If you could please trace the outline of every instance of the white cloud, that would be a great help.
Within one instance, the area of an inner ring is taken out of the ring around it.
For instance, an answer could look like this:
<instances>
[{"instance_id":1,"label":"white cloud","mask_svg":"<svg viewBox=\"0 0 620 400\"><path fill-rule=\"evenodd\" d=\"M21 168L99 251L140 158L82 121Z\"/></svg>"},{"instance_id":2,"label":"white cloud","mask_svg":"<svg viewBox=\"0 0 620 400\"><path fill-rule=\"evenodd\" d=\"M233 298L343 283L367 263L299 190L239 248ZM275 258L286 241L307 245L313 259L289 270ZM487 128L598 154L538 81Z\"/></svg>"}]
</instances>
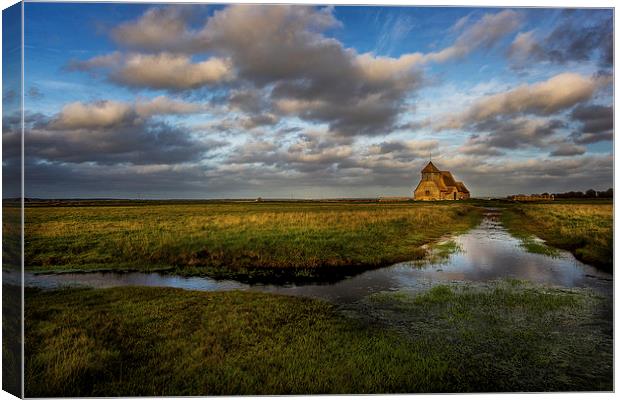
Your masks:
<instances>
[{"instance_id":1,"label":"white cloud","mask_svg":"<svg viewBox=\"0 0 620 400\"><path fill-rule=\"evenodd\" d=\"M225 81L232 79L234 75L233 67L230 60L213 57L205 61L193 63L188 56L161 53L154 55L132 54L127 57L124 63L111 74L111 79L130 86L175 90L192 89Z\"/></svg>"},{"instance_id":2,"label":"white cloud","mask_svg":"<svg viewBox=\"0 0 620 400\"><path fill-rule=\"evenodd\" d=\"M159 96L149 100L143 99L136 100L135 109L138 115L145 117L156 115L185 114L194 114L206 110L206 107L202 104L192 103L171 99L165 96Z\"/></svg>"},{"instance_id":3,"label":"white cloud","mask_svg":"<svg viewBox=\"0 0 620 400\"><path fill-rule=\"evenodd\" d=\"M432 125L436 130L449 129L457 129L469 124L483 121L498 116L513 115L523 113L546 115L571 107L579 103L590 99L598 88L607 82L596 77L587 77L574 73L562 73L542 82L521 85L507 91L482 97L462 113L455 115L443 116Z\"/></svg>"},{"instance_id":4,"label":"white cloud","mask_svg":"<svg viewBox=\"0 0 620 400\"><path fill-rule=\"evenodd\" d=\"M132 116L132 109L131 105L127 103L105 100L92 103L87 103L75 102L65 105L51 124L52 128L61 129L96 128L108 127L122 123Z\"/></svg>"}]
</instances>

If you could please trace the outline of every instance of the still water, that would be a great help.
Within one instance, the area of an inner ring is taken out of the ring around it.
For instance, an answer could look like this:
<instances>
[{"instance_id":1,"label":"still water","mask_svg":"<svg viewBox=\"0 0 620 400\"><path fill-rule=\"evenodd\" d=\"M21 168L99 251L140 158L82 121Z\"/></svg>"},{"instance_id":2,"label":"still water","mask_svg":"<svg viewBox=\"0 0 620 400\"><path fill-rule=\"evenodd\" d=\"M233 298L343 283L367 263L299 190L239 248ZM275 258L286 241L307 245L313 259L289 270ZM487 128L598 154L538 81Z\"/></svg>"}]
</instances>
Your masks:
<instances>
[{"instance_id":1,"label":"still water","mask_svg":"<svg viewBox=\"0 0 620 400\"><path fill-rule=\"evenodd\" d=\"M184 277L155 273L142 273L138 272L124 273L104 272L65 274L39 274L25 273L25 285L45 288L53 288L76 285L103 288L122 286L148 286L181 288L191 290L215 291L232 290L253 290L323 299L338 303L352 303L376 292L405 289L410 290L425 289L435 284L453 282L484 282L505 278L513 278L548 285L567 287L586 287L606 293L612 292L612 275L598 270L575 259L569 252L559 251L553 256L529 253L522 247L520 240L511 236L501 224L498 211L489 209L486 213L480 225L466 233L452 238L459 250L440 260L428 260L424 262L406 262L379 269L371 270L330 283L288 284L251 284L228 280L219 280L203 277ZM5 279L10 278L5 271Z\"/></svg>"}]
</instances>

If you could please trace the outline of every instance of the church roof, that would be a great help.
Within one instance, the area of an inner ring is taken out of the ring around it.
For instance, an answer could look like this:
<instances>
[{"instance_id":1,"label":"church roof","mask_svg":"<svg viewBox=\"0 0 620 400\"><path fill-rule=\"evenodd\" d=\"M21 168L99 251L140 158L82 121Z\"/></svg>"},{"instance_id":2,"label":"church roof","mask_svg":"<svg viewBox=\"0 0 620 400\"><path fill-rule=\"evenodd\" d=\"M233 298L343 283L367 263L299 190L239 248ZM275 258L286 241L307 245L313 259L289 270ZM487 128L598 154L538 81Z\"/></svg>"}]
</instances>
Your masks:
<instances>
[{"instance_id":1,"label":"church roof","mask_svg":"<svg viewBox=\"0 0 620 400\"><path fill-rule=\"evenodd\" d=\"M452 175L449 171L441 171L441 174L443 178L445 185L449 187L452 186L456 186L456 182Z\"/></svg>"},{"instance_id":2,"label":"church roof","mask_svg":"<svg viewBox=\"0 0 620 400\"><path fill-rule=\"evenodd\" d=\"M464 182L459 181L457 183L456 181L456 186L459 191L465 193L469 193L468 189L467 189L463 183Z\"/></svg>"},{"instance_id":3,"label":"church roof","mask_svg":"<svg viewBox=\"0 0 620 400\"><path fill-rule=\"evenodd\" d=\"M440 170L436 167L434 165L430 160L429 162L424 168L421 172L423 173L440 172Z\"/></svg>"}]
</instances>

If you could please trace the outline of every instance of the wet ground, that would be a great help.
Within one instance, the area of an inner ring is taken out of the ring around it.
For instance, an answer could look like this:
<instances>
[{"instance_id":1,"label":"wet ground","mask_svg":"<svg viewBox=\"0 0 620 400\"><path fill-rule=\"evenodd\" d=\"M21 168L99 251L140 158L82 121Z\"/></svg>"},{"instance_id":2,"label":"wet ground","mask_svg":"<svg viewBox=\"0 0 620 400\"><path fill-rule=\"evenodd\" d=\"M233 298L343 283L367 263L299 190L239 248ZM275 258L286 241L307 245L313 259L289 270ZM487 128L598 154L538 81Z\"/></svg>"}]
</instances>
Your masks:
<instances>
[{"instance_id":1,"label":"wet ground","mask_svg":"<svg viewBox=\"0 0 620 400\"><path fill-rule=\"evenodd\" d=\"M444 257L429 257L427 261L402 263L380 269L370 270L329 283L287 284L244 283L232 280L219 280L203 277L183 277L167 274L132 272L128 273L106 272L56 274L25 274L25 285L46 288L80 285L98 288L125 286L138 286L173 287L191 290L217 291L238 289L263 291L282 294L319 298L341 304L356 302L374 293L385 291L426 289L434 284L456 282L486 282L499 279L512 278L552 286L589 288L608 294L612 292L613 280L611 275L579 261L567 251L554 251L554 256L527 252L519 239L512 237L501 224L499 211L490 209L485 212L483 220L479 226L464 234L445 240L457 250ZM5 280L18 278L5 270Z\"/></svg>"}]
</instances>

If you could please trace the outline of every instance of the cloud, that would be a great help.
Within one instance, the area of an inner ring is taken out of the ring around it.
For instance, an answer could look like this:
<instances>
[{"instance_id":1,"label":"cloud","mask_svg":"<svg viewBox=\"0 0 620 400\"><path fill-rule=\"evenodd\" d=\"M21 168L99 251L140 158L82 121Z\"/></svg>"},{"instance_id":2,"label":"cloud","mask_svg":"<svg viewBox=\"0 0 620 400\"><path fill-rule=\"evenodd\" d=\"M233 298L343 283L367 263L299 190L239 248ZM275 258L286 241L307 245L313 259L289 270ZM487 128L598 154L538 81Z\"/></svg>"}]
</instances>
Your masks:
<instances>
[{"instance_id":1,"label":"cloud","mask_svg":"<svg viewBox=\"0 0 620 400\"><path fill-rule=\"evenodd\" d=\"M462 58L478 48L488 49L494 46L504 37L518 28L521 23L522 19L520 14L512 10L505 10L494 14L488 13L482 16L479 21L464 30L452 46L446 48L438 52L429 53L424 55L424 62L445 62L449 60ZM458 30L469 21L461 19L455 25L454 29Z\"/></svg>"},{"instance_id":2,"label":"cloud","mask_svg":"<svg viewBox=\"0 0 620 400\"><path fill-rule=\"evenodd\" d=\"M581 105L575 108L570 115L571 119L579 124L579 129L571 135L575 142L581 144L588 144L603 141L609 141L613 140L613 107L594 104L589 105Z\"/></svg>"},{"instance_id":3,"label":"cloud","mask_svg":"<svg viewBox=\"0 0 620 400\"><path fill-rule=\"evenodd\" d=\"M465 16L458 19L457 21L450 29L451 32L458 32L462 30L468 23L470 21L471 15L472 14L469 14Z\"/></svg>"},{"instance_id":4,"label":"cloud","mask_svg":"<svg viewBox=\"0 0 620 400\"><path fill-rule=\"evenodd\" d=\"M552 137L565 125L562 121L544 118L519 117L506 120L501 120L495 119L483 121L472 126L471 130L480 133L470 136L463 145L458 148L460 153L473 155L499 156L504 154L503 150L509 149L513 150L531 147L540 148L545 148L550 146Z\"/></svg>"},{"instance_id":5,"label":"cloud","mask_svg":"<svg viewBox=\"0 0 620 400\"><path fill-rule=\"evenodd\" d=\"M274 125L278 123L280 119L276 115L269 113L260 115L255 115L242 119L242 126L246 129L252 129L256 127L270 125Z\"/></svg>"},{"instance_id":6,"label":"cloud","mask_svg":"<svg viewBox=\"0 0 620 400\"><path fill-rule=\"evenodd\" d=\"M592 97L596 90L606 83L605 79L598 77L587 77L574 73L562 73L542 82L521 85L513 89L495 94L482 97L466 110L454 116L445 116L433 124L436 130L461 128L468 125L501 116L508 116L524 114L549 115L588 100Z\"/></svg>"},{"instance_id":7,"label":"cloud","mask_svg":"<svg viewBox=\"0 0 620 400\"><path fill-rule=\"evenodd\" d=\"M159 96L152 99L138 99L135 104L106 100L102 100L88 103L78 102L73 102L63 106L60 112L50 122L48 128L58 130L88 129L107 128L130 125L139 119L159 115L174 115L198 113L203 111L207 108L202 104L192 103L171 99L165 96Z\"/></svg>"},{"instance_id":8,"label":"cloud","mask_svg":"<svg viewBox=\"0 0 620 400\"><path fill-rule=\"evenodd\" d=\"M133 87L172 90L193 90L204 86L230 82L243 91L260 91L270 101L260 106L260 114L296 116L307 121L328 124L333 133L344 136L385 134L390 131L402 111L405 99L424 83L421 65L433 62L444 62L464 57L476 49L493 47L507 34L517 28L521 20L520 14L511 10L485 14L477 21L466 27L452 45L438 52L404 54L397 58L358 53L353 49L345 48L341 42L325 35L328 30L340 28L341 24L334 16L332 7L315 7L280 5L243 5L237 4L215 11L201 29L189 29L186 14L173 8L152 8L135 21L126 22L112 31L112 38L124 47L156 54L130 53L114 66L106 65L109 79L119 84ZM115 56L72 63L74 69L100 68ZM208 54L211 58L201 62L194 62L189 54ZM247 121L259 121L258 111L253 110Z\"/></svg>"},{"instance_id":9,"label":"cloud","mask_svg":"<svg viewBox=\"0 0 620 400\"><path fill-rule=\"evenodd\" d=\"M188 55L168 53L148 54L132 53L124 55L118 52L95 57L84 61L74 60L70 61L66 68L71 71L78 71L94 73L99 72L106 74L109 80L123 86L139 88L160 89L174 91L189 90L224 83L233 79L235 73L233 65L229 59L214 57L201 61L194 62Z\"/></svg>"},{"instance_id":10,"label":"cloud","mask_svg":"<svg viewBox=\"0 0 620 400\"><path fill-rule=\"evenodd\" d=\"M149 100L139 99L135 105L135 110L138 115L145 117L156 115L171 115L192 114L204 111L206 108L203 104L191 103L171 99L165 96L159 96Z\"/></svg>"},{"instance_id":11,"label":"cloud","mask_svg":"<svg viewBox=\"0 0 620 400\"><path fill-rule=\"evenodd\" d=\"M368 148L366 154L369 156L384 156L386 155L393 159L403 160L411 160L421 158L427 158L430 154L434 153L437 155L439 147L439 142L436 140L406 140L404 141L393 140L389 141L385 141L377 144L371 144Z\"/></svg>"},{"instance_id":12,"label":"cloud","mask_svg":"<svg viewBox=\"0 0 620 400\"><path fill-rule=\"evenodd\" d=\"M489 11L477 18L473 14L456 22L437 43L449 43L430 52L412 52L393 57L384 54L356 51L339 40L341 23L332 7L233 5L219 7L207 16L176 6L151 8L135 20L126 22L109 31L119 50L88 59L69 62L67 69L90 73L125 88L154 90L167 95L123 101L107 100L69 103L54 115L31 115L27 117L28 150L28 194L126 196L147 193L154 197L274 197L295 195L372 196L388 193L407 195L418 179L430 151L440 168L450 170L477 195L579 189L585 184L607 189L613 176L612 156L586 152L585 144L613 138L613 110L605 101L610 93L609 76L587 76L593 64L575 66L576 73L569 72L510 88L496 80L461 91L454 85L449 101L418 99L420 89L432 83L434 64L453 62L486 51L498 51L506 44L511 62L523 60L524 65L548 56L537 54L548 49L542 28L516 34L526 13L520 10ZM390 35L403 35L413 27L406 18L397 18ZM20 148L18 130L5 134L5 149ZM444 129L462 129L474 135L447 139L451 133L430 133ZM187 127L169 115L203 114L190 118ZM441 104L441 113L455 112L434 118L435 104ZM592 61L600 52L600 45L588 55ZM409 115L420 112L419 121ZM582 57L577 50L572 59ZM201 98L204 103L187 100Z\"/></svg>"},{"instance_id":13,"label":"cloud","mask_svg":"<svg viewBox=\"0 0 620 400\"><path fill-rule=\"evenodd\" d=\"M43 98L44 96L39 87L35 86L31 86L26 93L27 97L33 100L38 100Z\"/></svg>"},{"instance_id":14,"label":"cloud","mask_svg":"<svg viewBox=\"0 0 620 400\"><path fill-rule=\"evenodd\" d=\"M591 188L603 188L613 186L613 156L609 154L599 154L568 157L549 157L541 156L524 159L512 159L500 158L491 160L484 156L456 156L441 160L440 168L450 170L458 174L458 178L464 182L475 196L497 195L505 194L553 192L561 192L569 190L583 190Z\"/></svg>"},{"instance_id":15,"label":"cloud","mask_svg":"<svg viewBox=\"0 0 620 400\"><path fill-rule=\"evenodd\" d=\"M196 33L187 28L186 24L194 8L183 5L175 5L166 7L156 7L150 8L141 16L137 20L126 22L118 26L111 31L111 37L119 44L125 47L149 51L185 51L187 48L195 39L194 37Z\"/></svg>"},{"instance_id":16,"label":"cloud","mask_svg":"<svg viewBox=\"0 0 620 400\"><path fill-rule=\"evenodd\" d=\"M586 151L586 147L577 145L570 143L561 144L549 154L554 157L562 156L568 156L583 155Z\"/></svg>"},{"instance_id":17,"label":"cloud","mask_svg":"<svg viewBox=\"0 0 620 400\"><path fill-rule=\"evenodd\" d=\"M338 143L324 132L318 132L310 131L296 136L292 142L279 144L262 139L249 141L235 148L226 162L233 165L250 164L258 164L269 167L275 167L284 171L295 171L307 173L320 171L333 170L334 165L346 160L353 155L351 144Z\"/></svg>"},{"instance_id":18,"label":"cloud","mask_svg":"<svg viewBox=\"0 0 620 400\"><path fill-rule=\"evenodd\" d=\"M560 64L572 62L596 61L601 68L610 68L613 63L613 13L608 10L588 10L586 15L583 10L566 10L562 14L558 24L544 37L536 38L533 31L520 33L515 40L508 54L514 68L522 69L536 62L550 62Z\"/></svg>"},{"instance_id":19,"label":"cloud","mask_svg":"<svg viewBox=\"0 0 620 400\"><path fill-rule=\"evenodd\" d=\"M508 56L511 60L514 66L521 68L525 66L533 59L540 59L544 57L544 51L540 45L536 40L534 36L535 32L533 31L524 32L518 33L508 50Z\"/></svg>"},{"instance_id":20,"label":"cloud","mask_svg":"<svg viewBox=\"0 0 620 400\"><path fill-rule=\"evenodd\" d=\"M93 57L87 60L72 60L67 64L66 69L70 71L81 71L86 72L94 70L111 68L117 66L122 62L123 58L122 54L119 52L115 52L107 54Z\"/></svg>"},{"instance_id":21,"label":"cloud","mask_svg":"<svg viewBox=\"0 0 620 400\"><path fill-rule=\"evenodd\" d=\"M66 126L64 130L52 121L54 125L32 124L26 127L28 146L28 158L43 160L47 163L92 163L100 165L127 164L138 165L161 164L182 164L202 160L208 152L224 146L225 142L209 139L200 139L195 137L185 129L173 126L165 122L140 119L132 119L118 125L103 124L99 126Z\"/></svg>"},{"instance_id":22,"label":"cloud","mask_svg":"<svg viewBox=\"0 0 620 400\"><path fill-rule=\"evenodd\" d=\"M212 48L232 59L240 79L259 89L270 87L269 96L275 111L315 122L328 123L333 131L343 135L370 134L385 133L395 121L406 93L418 86L421 80L420 73L411 69L411 64L394 62L379 60L369 55L360 56L353 50L345 49L340 42L322 35L325 30L335 28L341 24L333 16L331 8L319 8L292 6L265 6L234 5L216 12L208 21L202 33ZM389 64L390 72L399 71L398 75L391 74L382 68Z\"/></svg>"},{"instance_id":23,"label":"cloud","mask_svg":"<svg viewBox=\"0 0 620 400\"><path fill-rule=\"evenodd\" d=\"M104 100L86 104L79 102L75 102L65 105L57 116L52 122L50 127L54 129L98 128L112 127L129 121L133 115L131 105L127 103Z\"/></svg>"},{"instance_id":24,"label":"cloud","mask_svg":"<svg viewBox=\"0 0 620 400\"><path fill-rule=\"evenodd\" d=\"M491 157L496 156L500 156L505 154L505 152L499 150L484 142L479 142L472 140L459 147L459 153L467 155L485 156L489 156Z\"/></svg>"},{"instance_id":25,"label":"cloud","mask_svg":"<svg viewBox=\"0 0 620 400\"><path fill-rule=\"evenodd\" d=\"M147 166L126 164L107 165L104 169L101 165L86 162L82 163L59 162L42 163L34 158L26 159L26 173L25 192L28 197L59 198L85 197L150 198L178 198L196 196L204 197L204 192L208 179L208 168L197 164L179 165L160 164Z\"/></svg>"},{"instance_id":26,"label":"cloud","mask_svg":"<svg viewBox=\"0 0 620 400\"><path fill-rule=\"evenodd\" d=\"M164 53L154 55L134 54L129 55L119 67L112 70L109 78L113 81L127 86L156 89L174 90L194 89L227 81L233 78L234 74L233 67L230 60L213 57L205 61L193 63L187 56Z\"/></svg>"}]
</instances>

